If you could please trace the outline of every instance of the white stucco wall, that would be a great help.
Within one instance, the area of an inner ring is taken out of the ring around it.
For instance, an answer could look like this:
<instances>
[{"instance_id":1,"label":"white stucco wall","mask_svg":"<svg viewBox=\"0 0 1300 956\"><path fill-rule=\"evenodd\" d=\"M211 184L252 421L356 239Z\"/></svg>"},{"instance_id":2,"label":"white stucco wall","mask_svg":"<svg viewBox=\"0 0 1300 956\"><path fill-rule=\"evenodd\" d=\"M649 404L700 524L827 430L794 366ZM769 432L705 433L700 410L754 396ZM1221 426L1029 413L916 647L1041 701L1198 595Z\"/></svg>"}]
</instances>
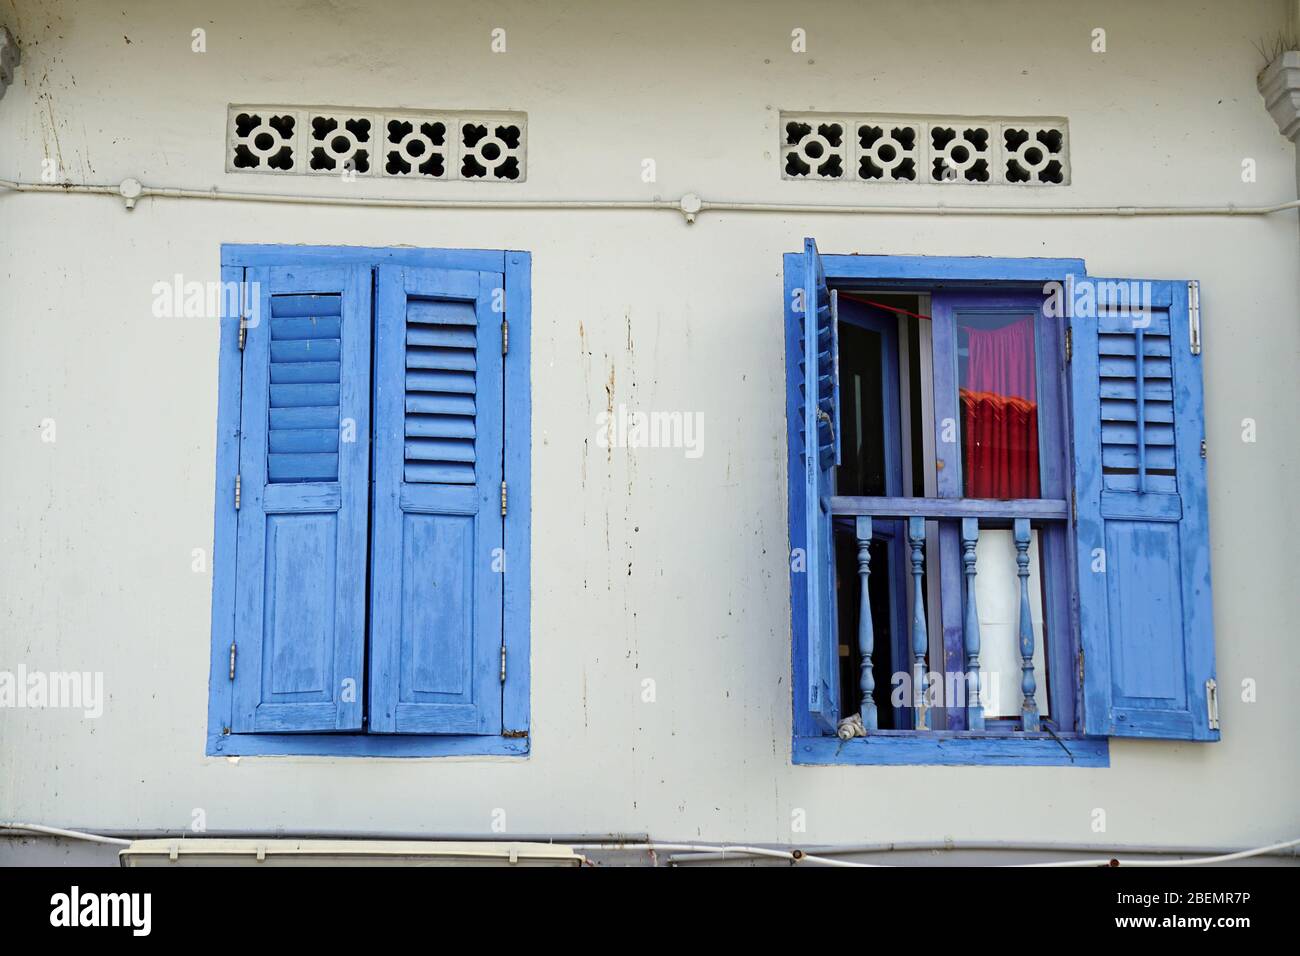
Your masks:
<instances>
[{"instance_id":1,"label":"white stucco wall","mask_svg":"<svg viewBox=\"0 0 1300 956\"><path fill-rule=\"evenodd\" d=\"M0 666L104 671L108 704L98 721L67 711L0 711L0 817L90 828L184 829L201 807L209 827L486 832L500 807L512 832L648 832L659 838L829 842L936 838L1238 846L1300 835L1297 599L1300 451L1300 245L1296 217L1084 220L706 214L695 226L660 212L445 212L146 201L129 214L111 198L4 194L0 207ZM642 198L696 191L707 199L899 202L1264 203L1295 198L1295 148L1280 137L1255 88L1256 40L1283 24L1283 2L1023 3L648 4L213 3L0 3L0 15L25 48L17 80L0 103L0 176L36 180L50 155L71 180L387 195ZM1215 614L1223 738L1220 743L1114 742L1111 768L793 768L790 763L790 649L780 259L808 234L827 252L1084 257L1093 274L1202 280ZM192 549L212 547L217 323L151 318L152 284L175 275L215 281L221 241L524 249L533 252L533 752L528 759L373 760L204 757L211 575L191 571ZM230 102L520 109L529 113L529 178L525 185L358 183L224 173L225 109ZM1074 182L1049 194L1002 188L883 187L782 182L774 152L779 109L1068 116ZM610 390L615 405L703 412L706 452L599 450L593 436ZM489 52L491 28L506 27L509 53ZM792 28L808 30L808 54L789 52ZM1107 29L1108 53L1089 52L1092 28ZM207 54L190 52L192 28L207 29ZM641 159L657 160L658 183L641 182ZM1240 702L1242 679L1258 681L1258 702ZM644 677L657 681L658 703L640 702ZM806 810L807 834L791 835L793 809ZM1257 421L1258 442L1241 442L1242 418ZM1244 157L1257 160L1258 182L1240 181ZM57 443L40 441L44 418L56 419ZM1092 831L1093 808L1107 810L1107 833Z\"/></svg>"}]
</instances>

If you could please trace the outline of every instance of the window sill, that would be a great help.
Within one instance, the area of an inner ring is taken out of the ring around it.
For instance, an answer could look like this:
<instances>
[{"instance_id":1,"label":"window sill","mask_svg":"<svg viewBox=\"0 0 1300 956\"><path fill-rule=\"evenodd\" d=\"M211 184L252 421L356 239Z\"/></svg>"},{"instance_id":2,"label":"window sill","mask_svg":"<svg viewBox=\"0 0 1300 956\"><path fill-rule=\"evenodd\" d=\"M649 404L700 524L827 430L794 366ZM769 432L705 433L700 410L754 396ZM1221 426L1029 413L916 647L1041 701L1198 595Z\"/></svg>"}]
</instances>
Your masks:
<instances>
[{"instance_id":1,"label":"window sill","mask_svg":"<svg viewBox=\"0 0 1300 956\"><path fill-rule=\"evenodd\" d=\"M836 737L794 737L792 758L795 765L852 765L875 766L935 765L1044 766L1109 767L1109 738L1062 734L1055 737L1049 734L998 734L943 731L926 732L900 731L882 731L844 741Z\"/></svg>"},{"instance_id":2,"label":"window sill","mask_svg":"<svg viewBox=\"0 0 1300 956\"><path fill-rule=\"evenodd\" d=\"M531 737L328 734L227 734L207 737L207 756L265 756L288 755L344 757L388 757L393 758L471 756L497 756L526 757L530 749Z\"/></svg>"}]
</instances>

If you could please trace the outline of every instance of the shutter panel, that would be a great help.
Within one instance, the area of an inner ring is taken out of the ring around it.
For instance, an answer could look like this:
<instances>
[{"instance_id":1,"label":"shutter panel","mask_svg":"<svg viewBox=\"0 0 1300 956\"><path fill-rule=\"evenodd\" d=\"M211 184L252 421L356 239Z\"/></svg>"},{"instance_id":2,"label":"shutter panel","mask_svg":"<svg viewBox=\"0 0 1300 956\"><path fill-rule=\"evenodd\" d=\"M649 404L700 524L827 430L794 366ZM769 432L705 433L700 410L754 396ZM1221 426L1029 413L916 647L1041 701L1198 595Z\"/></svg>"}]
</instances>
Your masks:
<instances>
[{"instance_id":1,"label":"shutter panel","mask_svg":"<svg viewBox=\"0 0 1300 956\"><path fill-rule=\"evenodd\" d=\"M1218 740L1217 713L1210 719L1214 670L1205 461L1201 456L1204 414L1199 343L1189 323L1189 283L1071 277L1066 287L1070 311L1077 563L1081 629L1085 732L1096 735L1195 740Z\"/></svg>"},{"instance_id":2,"label":"shutter panel","mask_svg":"<svg viewBox=\"0 0 1300 956\"><path fill-rule=\"evenodd\" d=\"M232 729L236 732L288 732L360 730L364 675L366 539L369 466L370 273L367 268L249 268L248 279L257 312L250 315L243 357L237 563L236 653Z\"/></svg>"},{"instance_id":3,"label":"shutter panel","mask_svg":"<svg viewBox=\"0 0 1300 956\"><path fill-rule=\"evenodd\" d=\"M840 714L838 641L836 631L834 560L831 516L826 509L834 489L834 469L838 462L838 374L837 329L824 270L814 239L805 239L803 311L799 315L802 350L800 402L807 538L805 585L807 589L808 707L813 718L824 730L835 731Z\"/></svg>"},{"instance_id":4,"label":"shutter panel","mask_svg":"<svg viewBox=\"0 0 1300 956\"><path fill-rule=\"evenodd\" d=\"M437 734L501 734L502 563L503 375L500 298L504 278L500 273L380 266L378 277L375 377L375 477L372 554L370 729L374 732Z\"/></svg>"}]
</instances>

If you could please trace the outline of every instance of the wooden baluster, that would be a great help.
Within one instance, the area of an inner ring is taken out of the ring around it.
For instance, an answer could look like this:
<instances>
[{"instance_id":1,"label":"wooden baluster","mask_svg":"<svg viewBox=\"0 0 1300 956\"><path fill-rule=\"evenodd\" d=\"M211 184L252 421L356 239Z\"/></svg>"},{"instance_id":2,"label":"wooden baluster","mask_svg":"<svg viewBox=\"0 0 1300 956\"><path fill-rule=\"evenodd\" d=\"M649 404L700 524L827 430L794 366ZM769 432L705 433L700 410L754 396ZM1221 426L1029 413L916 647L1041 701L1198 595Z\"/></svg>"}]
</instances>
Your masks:
<instances>
[{"instance_id":1,"label":"wooden baluster","mask_svg":"<svg viewBox=\"0 0 1300 956\"><path fill-rule=\"evenodd\" d=\"M964 645L966 660L966 696L967 730L985 730L984 712L980 699L980 635L975 588L976 564L976 546L979 533L978 518L963 518L961 522L961 537L965 578Z\"/></svg>"},{"instance_id":2,"label":"wooden baluster","mask_svg":"<svg viewBox=\"0 0 1300 956\"><path fill-rule=\"evenodd\" d=\"M1028 551L1031 540L1029 518L1014 519L1014 538L1016 550L1017 573L1020 581L1019 632L1019 642L1022 661L1022 688L1023 694L1022 717L1022 729L1027 732L1036 732L1041 729L1038 708L1035 698L1036 684L1034 674L1034 635L1031 616L1028 582L1030 572Z\"/></svg>"},{"instance_id":3,"label":"wooden baluster","mask_svg":"<svg viewBox=\"0 0 1300 956\"><path fill-rule=\"evenodd\" d=\"M860 686L861 694L860 715L864 728L869 732L878 729L877 707L874 698L875 683L873 669L874 634L869 595L870 553L869 549L872 533L872 517L859 515L856 519L856 534L858 545L858 569L860 585L859 629L858 638L861 661Z\"/></svg>"},{"instance_id":4,"label":"wooden baluster","mask_svg":"<svg viewBox=\"0 0 1300 956\"><path fill-rule=\"evenodd\" d=\"M923 553L925 534L925 518L913 516L908 518L908 535L911 551L911 566L914 585L912 628L914 730L929 730L929 715L926 705L925 678L925 657L928 645L922 577L924 560Z\"/></svg>"}]
</instances>

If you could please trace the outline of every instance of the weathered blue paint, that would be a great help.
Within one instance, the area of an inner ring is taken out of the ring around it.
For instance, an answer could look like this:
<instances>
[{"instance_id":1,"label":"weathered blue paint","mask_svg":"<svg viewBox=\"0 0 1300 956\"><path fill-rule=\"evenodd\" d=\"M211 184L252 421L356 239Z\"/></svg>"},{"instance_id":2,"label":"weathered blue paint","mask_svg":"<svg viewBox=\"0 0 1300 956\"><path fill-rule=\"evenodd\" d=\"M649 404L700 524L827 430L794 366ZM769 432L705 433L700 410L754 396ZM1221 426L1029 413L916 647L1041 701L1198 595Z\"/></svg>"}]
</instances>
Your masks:
<instances>
[{"instance_id":1,"label":"weathered blue paint","mask_svg":"<svg viewBox=\"0 0 1300 956\"><path fill-rule=\"evenodd\" d=\"M875 498L844 496L833 496L829 504L834 514L860 514L884 517L966 518L970 517L1008 520L1022 517L1036 521L1045 520L1065 521L1069 516L1069 503L1063 499L950 499L917 497Z\"/></svg>"},{"instance_id":2,"label":"weathered blue paint","mask_svg":"<svg viewBox=\"0 0 1300 956\"><path fill-rule=\"evenodd\" d=\"M809 596L807 605L808 711L824 731L835 732L840 715L839 667L834 578L834 556L832 518L825 505L834 491L834 472L839 428L836 379L835 330L829 292L815 242L808 238L804 249L801 321L803 362L801 387L803 447L802 475L805 487L806 567L802 575Z\"/></svg>"},{"instance_id":3,"label":"weathered blue paint","mask_svg":"<svg viewBox=\"0 0 1300 956\"><path fill-rule=\"evenodd\" d=\"M1109 767L1109 742L1107 738L1084 737L1072 734L1039 735L938 731L919 733L908 731L878 731L870 735L845 741L825 736L794 737L791 761L797 765L848 765L871 766L934 765L962 766L975 765Z\"/></svg>"},{"instance_id":4,"label":"weathered blue paint","mask_svg":"<svg viewBox=\"0 0 1300 956\"><path fill-rule=\"evenodd\" d=\"M1082 259L1019 259L829 255L820 257L827 282L843 287L980 291L992 304L1005 296L1023 307L1027 295L1041 296L1045 282L1064 282L1067 276L1087 274ZM937 737L938 731L899 739L881 731L871 736L875 755L898 745L895 759L857 759L861 747L847 747L849 754L839 754L839 741L817 735L826 733L824 724L813 719L802 689L808 687L808 647L809 591L804 575L792 571L791 607L793 628L794 730L797 742L804 739L819 755L818 759L802 759L796 746L796 763L1070 763L1053 739L1060 758L1040 755L1041 740L1021 734L1015 739L967 749L955 760L950 746L942 752L925 739ZM789 525L792 550L806 548L809 505L804 460L802 388L804 355L798 315L792 307L796 292L804 287L805 253L788 253L784 258L785 319L789 486ZM1031 502L997 502L992 513L1000 521L1029 516L1040 531L1040 546L1063 567L1069 554L1065 526L1069 488L1063 436L1058 436L1059 461L1048 460L1050 448L1041 450L1043 500ZM1060 360L1038 361L1041 414L1063 418L1065 391ZM1057 654L1051 662L1054 726L1073 727L1073 700L1057 708L1057 688L1075 686L1068 678L1074 654ZM836 498L830 507L836 514L902 517L917 513L901 500L885 504L883 513L850 498ZM1071 589L1048 588L1047 604L1061 632L1070 632ZM1040 322L1036 343L1040 356L1061 356L1061 329L1051 322ZM1106 766L1106 742L1093 740L1077 745L1091 766ZM948 501L954 517L982 516L986 513L958 501ZM958 604L955 651L961 661L961 612ZM954 564L955 574L950 591L960 594L960 567ZM956 718L964 725L966 715L959 711ZM960 545L954 525L953 543Z\"/></svg>"},{"instance_id":5,"label":"weathered blue paint","mask_svg":"<svg viewBox=\"0 0 1300 956\"><path fill-rule=\"evenodd\" d=\"M1043 288L1012 287L993 289L960 288L935 293L932 300L936 365L951 371L952 384L939 393L936 374L936 411L942 394L944 402L952 401L944 416L952 416L959 436L962 420L956 384L958 319L965 314L1028 314L1033 316L1040 476L1040 491L1044 499L1064 503L1070 492L1066 376L1064 370L1063 319L1045 313ZM1065 727L1074 727L1077 648L1072 611L1068 529L1062 522L1038 523L1040 552L1044 570L1044 615L1051 646L1045 658L1052 678L1048 685L1053 716ZM946 667L951 672L959 663L952 621L961 617L959 592L949 583L956 560L950 550L960 547L955 526L940 526L940 544L949 539L948 550L943 552L943 592L951 597L943 601ZM961 495L963 465L959 437L955 454L939 474L939 491ZM962 727L962 712L948 711L948 728ZM994 510L968 512L982 518L992 517ZM1038 517L1037 513L1024 513L1016 517Z\"/></svg>"},{"instance_id":6,"label":"weathered blue paint","mask_svg":"<svg viewBox=\"0 0 1300 956\"><path fill-rule=\"evenodd\" d=\"M508 485L508 506L504 524L505 549L503 627L507 659L506 678L502 691L503 733L525 735L530 727L531 656L530 651L531 517L531 378L530 374L531 312L531 254L511 250L505 254L505 304L509 333L509 346L505 361L504 427L506 436L504 477Z\"/></svg>"},{"instance_id":7,"label":"weathered blue paint","mask_svg":"<svg viewBox=\"0 0 1300 956\"><path fill-rule=\"evenodd\" d=\"M922 579L924 568L925 518L913 516L908 518L908 537L910 548L910 562L913 581L913 607L911 627L912 641L912 667L913 729L918 730L931 730L926 697L926 655L928 640L923 583Z\"/></svg>"},{"instance_id":8,"label":"weathered blue paint","mask_svg":"<svg viewBox=\"0 0 1300 956\"><path fill-rule=\"evenodd\" d=\"M860 690L861 698L859 713L865 729L871 731L878 728L877 708L874 699L875 682L873 672L874 634L869 589L870 561L870 546L872 535L872 519L868 516L858 516L855 520L855 530L858 549L858 566L860 590L859 615Z\"/></svg>"},{"instance_id":9,"label":"weathered blue paint","mask_svg":"<svg viewBox=\"0 0 1300 956\"><path fill-rule=\"evenodd\" d=\"M1040 730L1040 720L1036 697L1036 685L1033 660L1034 640L1028 582L1030 572L1028 551L1031 539L1029 521L1022 518L1015 520L1013 532L1019 583L1018 636L1022 672L1022 727L1027 733Z\"/></svg>"},{"instance_id":10,"label":"weathered blue paint","mask_svg":"<svg viewBox=\"0 0 1300 956\"><path fill-rule=\"evenodd\" d=\"M351 420L359 437L369 435L371 307L369 271L359 266L289 266L249 268L250 295L258 297L257 321L248 323L243 362L236 592L234 701L230 726L234 733L361 730L365 664L365 595L366 519L369 473L369 442L339 440L341 424ZM332 344L339 363L320 362L335 383L286 383L278 379L273 343ZM325 431L336 454L277 455L276 435L297 436Z\"/></svg>"},{"instance_id":11,"label":"weathered blue paint","mask_svg":"<svg viewBox=\"0 0 1300 956\"><path fill-rule=\"evenodd\" d=\"M979 518L962 518L961 523L961 533L963 569L965 580L965 605L963 622L966 682L966 712L968 729L978 731L985 729L984 713L980 699L981 643L975 584L977 558L976 551L979 533ZM1022 522L1028 527L1028 519L1016 519L1017 527Z\"/></svg>"},{"instance_id":12,"label":"weathered blue paint","mask_svg":"<svg viewBox=\"0 0 1300 956\"><path fill-rule=\"evenodd\" d=\"M363 264L372 268L381 264L402 265L424 268L440 268L503 272L506 256L517 254L493 250L367 247L363 246L326 246L266 244L223 244L221 250L223 266L282 266L287 264L342 265Z\"/></svg>"},{"instance_id":13,"label":"weathered blue paint","mask_svg":"<svg viewBox=\"0 0 1300 956\"><path fill-rule=\"evenodd\" d=\"M216 466L214 501L214 534L211 567L213 576L211 619L211 645L208 718L209 742L229 732L231 718L232 684L229 678L229 649L235 638L237 512L233 505L234 489L239 466L241 355L239 348L240 300L222 295L221 302L218 367ZM221 280L226 289L238 286L242 295L245 269L241 266L222 265Z\"/></svg>"},{"instance_id":14,"label":"weathered blue paint","mask_svg":"<svg viewBox=\"0 0 1300 956\"><path fill-rule=\"evenodd\" d=\"M901 453L902 436L899 381L899 327L897 314L851 298L837 296L839 322L866 329L878 335L881 346L881 380L883 417L884 477L886 494L895 497L902 494L903 484ZM907 583L906 529L903 521L880 519L871 523L873 538L885 545L887 566L875 569L889 584L890 660L905 661L909 655L910 637L908 631ZM903 728L910 722L910 709L906 701L895 707L890 696L895 728ZM833 506L843 498L831 497L831 513L837 518L844 514Z\"/></svg>"},{"instance_id":15,"label":"weathered blue paint","mask_svg":"<svg viewBox=\"0 0 1300 956\"><path fill-rule=\"evenodd\" d=\"M1149 316L1096 315L1097 309L1071 309L1074 460L1078 512L1076 555L1084 677L1083 724L1089 734L1191 740L1218 740L1221 733L1210 724L1207 684L1215 679L1210 580L1205 461L1199 453L1204 436L1204 407L1200 358L1189 346L1186 282L1151 281ZM1074 278L1069 302L1096 303L1107 298L1103 279ZM1128 469L1138 468L1137 446L1146 445L1146 488ZM1137 379L1136 349L1145 350L1143 381ZM1137 431L1140 408L1145 433ZM1174 474L1152 473L1163 467Z\"/></svg>"},{"instance_id":16,"label":"weathered blue paint","mask_svg":"<svg viewBox=\"0 0 1300 956\"><path fill-rule=\"evenodd\" d=\"M509 436L505 449L505 476L509 481L509 510L504 529L508 576L504 600L504 639L510 665L501 691L502 736L453 734L232 733L233 684L228 678L229 648L234 636L236 601L237 513L233 506L234 479L239 470L241 365L243 357L238 344L239 317L233 310L222 311L220 335L216 489L214 515L212 642L207 754L216 755L308 755L418 757L472 755L520 756L529 753L529 712L530 450L531 406L529 365L531 257L526 253L474 250L390 249L336 247L224 245L222 283L240 283L248 267L359 267L367 272L384 263L417 267L504 272L506 315L510 325L510 351L506 360L503 414ZM277 507L296 494L300 509L338 509L343 496L327 482L293 483L266 486L266 499ZM319 429L305 429L310 433L290 441L320 442ZM285 362L292 363L296 356L278 346ZM312 381L291 381L280 384L320 384ZM498 668L494 660L491 675L498 681Z\"/></svg>"},{"instance_id":17,"label":"weathered blue paint","mask_svg":"<svg viewBox=\"0 0 1300 956\"><path fill-rule=\"evenodd\" d=\"M1068 275L1086 274L1083 260L1068 258L1017 258L859 255L827 255L822 257L827 276L836 280L868 280L875 285L882 286L894 283L908 283L909 287L943 288L955 285L1001 285L1009 283L1042 283L1062 280Z\"/></svg>"},{"instance_id":18,"label":"weathered blue paint","mask_svg":"<svg viewBox=\"0 0 1300 956\"><path fill-rule=\"evenodd\" d=\"M370 620L370 730L374 733L457 734L501 734L501 698L499 668L502 640L504 530L500 503L504 448L502 326L493 302L504 293L502 273L379 265L376 288L374 480Z\"/></svg>"},{"instance_id":19,"label":"weathered blue paint","mask_svg":"<svg viewBox=\"0 0 1300 956\"><path fill-rule=\"evenodd\" d=\"M936 490L939 498L963 498L963 464L961 452L961 411L958 368L958 336L953 301L946 296L935 294L931 301L934 437L937 474ZM961 550L958 525L953 522L940 522L938 526L939 559L937 569L940 580L940 628L943 661L933 663L933 669L948 674L961 674L964 668ZM967 729L965 709L957 706L944 706L933 726L955 731Z\"/></svg>"}]
</instances>

